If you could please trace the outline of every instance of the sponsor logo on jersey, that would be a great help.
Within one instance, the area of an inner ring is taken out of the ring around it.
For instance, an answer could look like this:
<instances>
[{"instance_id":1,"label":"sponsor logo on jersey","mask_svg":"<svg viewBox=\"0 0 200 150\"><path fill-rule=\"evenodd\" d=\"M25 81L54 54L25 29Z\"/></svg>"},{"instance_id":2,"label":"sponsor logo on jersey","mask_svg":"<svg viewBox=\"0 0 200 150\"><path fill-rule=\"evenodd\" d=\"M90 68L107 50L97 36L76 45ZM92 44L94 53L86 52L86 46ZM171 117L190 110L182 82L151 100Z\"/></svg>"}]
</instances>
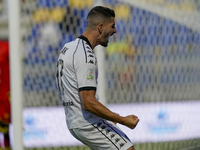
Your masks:
<instances>
[{"instance_id":1,"label":"sponsor logo on jersey","mask_svg":"<svg viewBox=\"0 0 200 150\"><path fill-rule=\"evenodd\" d=\"M63 102L63 104L62 102L63 106L74 106L74 103L71 101L67 102Z\"/></svg>"},{"instance_id":2,"label":"sponsor logo on jersey","mask_svg":"<svg viewBox=\"0 0 200 150\"><path fill-rule=\"evenodd\" d=\"M88 69L88 73L87 80L94 80L93 69Z\"/></svg>"}]
</instances>

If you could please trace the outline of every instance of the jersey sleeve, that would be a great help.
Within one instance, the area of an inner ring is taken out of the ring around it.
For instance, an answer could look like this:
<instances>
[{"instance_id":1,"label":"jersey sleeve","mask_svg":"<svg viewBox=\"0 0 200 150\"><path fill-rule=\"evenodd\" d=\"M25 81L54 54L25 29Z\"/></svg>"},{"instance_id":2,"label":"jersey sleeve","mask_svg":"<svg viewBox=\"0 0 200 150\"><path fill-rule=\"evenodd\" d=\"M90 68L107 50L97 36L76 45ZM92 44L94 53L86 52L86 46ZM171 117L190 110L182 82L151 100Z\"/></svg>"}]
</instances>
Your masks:
<instances>
[{"instance_id":1,"label":"jersey sleeve","mask_svg":"<svg viewBox=\"0 0 200 150\"><path fill-rule=\"evenodd\" d=\"M97 68L94 57L93 59L90 58L89 60L84 56L82 57L76 61L75 66L77 80L78 86L79 91L88 90L95 90L96 92L97 82Z\"/></svg>"}]
</instances>

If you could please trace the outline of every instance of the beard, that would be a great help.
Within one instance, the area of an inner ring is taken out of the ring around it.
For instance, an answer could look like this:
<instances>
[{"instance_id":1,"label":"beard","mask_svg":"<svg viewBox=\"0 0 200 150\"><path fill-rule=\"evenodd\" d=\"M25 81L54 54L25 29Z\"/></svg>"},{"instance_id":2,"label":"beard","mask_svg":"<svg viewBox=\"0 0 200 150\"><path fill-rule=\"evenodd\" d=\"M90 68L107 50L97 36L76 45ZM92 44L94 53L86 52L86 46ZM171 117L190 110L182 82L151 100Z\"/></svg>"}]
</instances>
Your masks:
<instances>
[{"instance_id":1,"label":"beard","mask_svg":"<svg viewBox=\"0 0 200 150\"><path fill-rule=\"evenodd\" d=\"M102 35L102 39L100 43L101 46L106 47L108 46L108 42L110 42L108 40L110 36L108 32L107 34Z\"/></svg>"},{"instance_id":2,"label":"beard","mask_svg":"<svg viewBox=\"0 0 200 150\"><path fill-rule=\"evenodd\" d=\"M100 43L101 46L106 47L108 46L108 40L106 41L104 41Z\"/></svg>"}]
</instances>

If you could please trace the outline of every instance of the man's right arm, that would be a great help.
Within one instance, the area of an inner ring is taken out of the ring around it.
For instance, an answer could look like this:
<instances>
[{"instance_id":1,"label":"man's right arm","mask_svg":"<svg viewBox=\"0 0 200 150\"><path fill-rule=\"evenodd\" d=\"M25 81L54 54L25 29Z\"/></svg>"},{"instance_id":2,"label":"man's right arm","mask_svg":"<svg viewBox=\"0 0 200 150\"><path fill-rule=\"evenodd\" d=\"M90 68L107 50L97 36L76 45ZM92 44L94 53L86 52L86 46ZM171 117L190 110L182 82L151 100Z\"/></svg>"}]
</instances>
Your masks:
<instances>
[{"instance_id":1,"label":"man's right arm","mask_svg":"<svg viewBox=\"0 0 200 150\"><path fill-rule=\"evenodd\" d=\"M134 129L139 121L138 117L134 115L130 115L125 117L120 116L117 114L111 111L106 107L100 103L100 102L95 99L95 95L96 91L94 90L84 90L80 92L81 99L84 110L86 110L99 117L110 121L119 123L128 127L132 129Z\"/></svg>"}]
</instances>

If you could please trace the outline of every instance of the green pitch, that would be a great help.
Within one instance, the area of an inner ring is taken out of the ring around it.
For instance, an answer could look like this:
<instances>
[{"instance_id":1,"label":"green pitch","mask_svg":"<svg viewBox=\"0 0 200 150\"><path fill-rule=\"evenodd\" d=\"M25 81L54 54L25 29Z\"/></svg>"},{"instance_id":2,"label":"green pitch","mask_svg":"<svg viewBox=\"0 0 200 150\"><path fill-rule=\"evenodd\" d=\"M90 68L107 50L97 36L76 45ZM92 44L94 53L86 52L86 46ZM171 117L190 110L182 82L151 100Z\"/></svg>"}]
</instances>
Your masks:
<instances>
[{"instance_id":1,"label":"green pitch","mask_svg":"<svg viewBox=\"0 0 200 150\"><path fill-rule=\"evenodd\" d=\"M200 139L193 139L189 140L181 141L169 142L151 143L143 143L135 144L135 149L138 150L200 150ZM77 146L73 147L54 147L36 148L25 148L25 150L91 150L88 147L84 146Z\"/></svg>"}]
</instances>

